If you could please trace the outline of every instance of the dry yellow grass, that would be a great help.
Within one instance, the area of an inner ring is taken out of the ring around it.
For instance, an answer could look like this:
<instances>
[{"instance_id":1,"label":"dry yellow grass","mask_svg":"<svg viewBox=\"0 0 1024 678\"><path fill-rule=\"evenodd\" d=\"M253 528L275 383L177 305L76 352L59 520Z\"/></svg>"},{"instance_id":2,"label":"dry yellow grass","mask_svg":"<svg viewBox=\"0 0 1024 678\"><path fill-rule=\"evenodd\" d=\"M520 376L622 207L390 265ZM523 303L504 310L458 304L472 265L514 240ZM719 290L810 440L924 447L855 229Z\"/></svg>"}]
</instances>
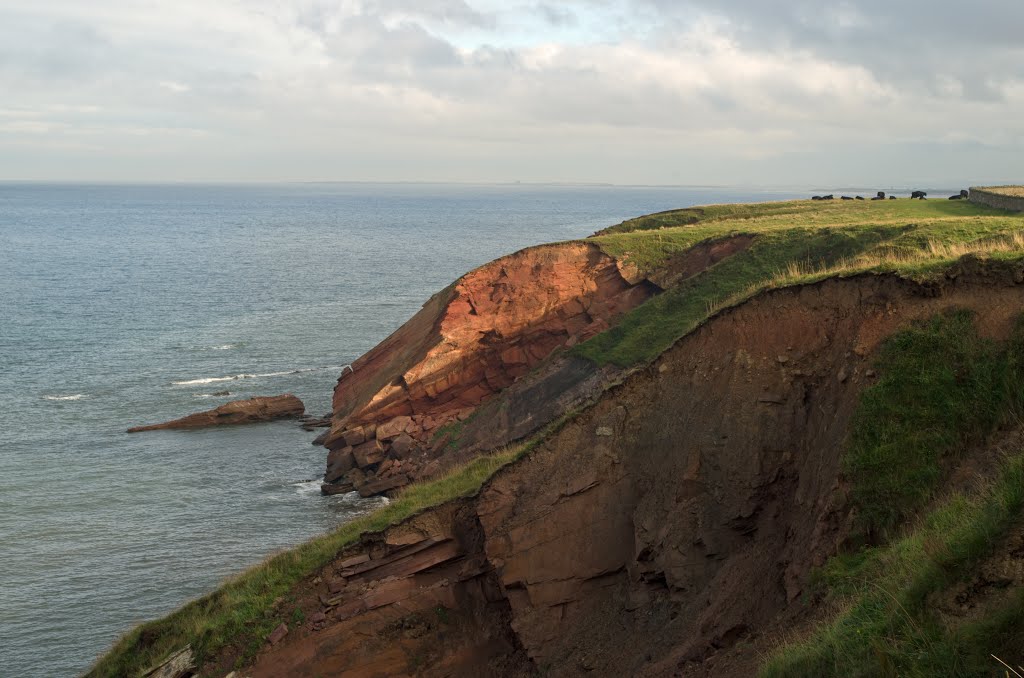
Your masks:
<instances>
[{"instance_id":1,"label":"dry yellow grass","mask_svg":"<svg viewBox=\"0 0 1024 678\"><path fill-rule=\"evenodd\" d=\"M1003 235L972 242L944 243L930 239L922 249L879 249L848 259L843 259L829 266L822 266L803 261L793 261L769 279L754 283L739 293L706 302L707 314L711 316L723 309L737 305L762 291L817 281L822 279L871 271L899 271L910 273L916 269L949 263L966 255L985 256L1001 253L1011 253L1024 254L1024 231L1015 231Z\"/></svg>"},{"instance_id":2,"label":"dry yellow grass","mask_svg":"<svg viewBox=\"0 0 1024 678\"><path fill-rule=\"evenodd\" d=\"M979 189L990 193L1015 197L1024 197L1024 186L1018 186L1005 186L983 187L979 187Z\"/></svg>"},{"instance_id":3,"label":"dry yellow grass","mask_svg":"<svg viewBox=\"0 0 1024 678\"><path fill-rule=\"evenodd\" d=\"M1024 231L1015 231L1008 234L973 242L945 243L929 240L926 246L920 249L876 250L851 259L842 260L832 266L824 267L809 266L803 262L791 262L768 283L768 287L779 287L809 280L850 274L869 270L912 269L919 265L951 261L967 255L984 256L999 253L1024 253Z\"/></svg>"}]
</instances>

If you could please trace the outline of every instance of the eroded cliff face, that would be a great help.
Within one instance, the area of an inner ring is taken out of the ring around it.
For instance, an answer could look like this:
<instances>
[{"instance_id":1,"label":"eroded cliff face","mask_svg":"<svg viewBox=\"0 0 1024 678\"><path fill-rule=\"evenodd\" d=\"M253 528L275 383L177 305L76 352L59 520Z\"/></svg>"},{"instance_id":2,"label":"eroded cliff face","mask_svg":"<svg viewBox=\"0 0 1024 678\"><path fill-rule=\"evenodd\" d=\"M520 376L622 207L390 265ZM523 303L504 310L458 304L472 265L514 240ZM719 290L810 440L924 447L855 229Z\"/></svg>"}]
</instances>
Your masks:
<instances>
[{"instance_id":1,"label":"eroded cliff face","mask_svg":"<svg viewBox=\"0 0 1024 678\"><path fill-rule=\"evenodd\" d=\"M845 435L861 389L872 382L871 358L884 339L907 324L957 307L973 309L982 334L1004 339L1024 306L1024 271L994 275L969 262L943 285L926 287L890 276L862 276L773 292L720 314L678 343L649 368L634 374L520 461L497 474L476 497L430 511L348 550L304 588L308 622L265 651L250 672L253 676L466 675L524 675L536 670L547 675L750 675L757 665L759 647L807 611L799 601L811 568L833 554L846 536L850 519L839 467Z\"/></svg>"},{"instance_id":2,"label":"eroded cliff face","mask_svg":"<svg viewBox=\"0 0 1024 678\"><path fill-rule=\"evenodd\" d=\"M643 279L628 281L620 273L615 260L602 253L596 245L580 242L530 248L478 268L430 300L414 318L352 365L339 379L333 398L333 425L323 444L331 451L326 482L336 484L324 491L351 491L351 479L342 479L353 468L369 469L377 484L404 484L414 464L386 464L383 460L407 461L432 444L436 433L445 426L467 419L476 407L521 378L559 348L569 347L602 331L656 292L658 287Z\"/></svg>"}]
</instances>

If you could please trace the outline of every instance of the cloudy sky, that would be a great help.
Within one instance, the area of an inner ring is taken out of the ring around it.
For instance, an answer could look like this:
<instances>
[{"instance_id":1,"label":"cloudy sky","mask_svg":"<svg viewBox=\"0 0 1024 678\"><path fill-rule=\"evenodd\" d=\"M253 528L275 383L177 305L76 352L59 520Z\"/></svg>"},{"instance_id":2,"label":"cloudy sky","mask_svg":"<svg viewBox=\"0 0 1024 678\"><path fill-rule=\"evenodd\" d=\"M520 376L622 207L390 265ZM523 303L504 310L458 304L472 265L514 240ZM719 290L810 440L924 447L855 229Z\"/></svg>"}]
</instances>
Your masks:
<instances>
[{"instance_id":1,"label":"cloudy sky","mask_svg":"<svg viewBox=\"0 0 1024 678\"><path fill-rule=\"evenodd\" d=\"M575 181L635 184L820 185L948 185L1024 179L1024 1L860 0L826 3L799 0L113 0L0 0L0 179L139 180Z\"/></svg>"}]
</instances>

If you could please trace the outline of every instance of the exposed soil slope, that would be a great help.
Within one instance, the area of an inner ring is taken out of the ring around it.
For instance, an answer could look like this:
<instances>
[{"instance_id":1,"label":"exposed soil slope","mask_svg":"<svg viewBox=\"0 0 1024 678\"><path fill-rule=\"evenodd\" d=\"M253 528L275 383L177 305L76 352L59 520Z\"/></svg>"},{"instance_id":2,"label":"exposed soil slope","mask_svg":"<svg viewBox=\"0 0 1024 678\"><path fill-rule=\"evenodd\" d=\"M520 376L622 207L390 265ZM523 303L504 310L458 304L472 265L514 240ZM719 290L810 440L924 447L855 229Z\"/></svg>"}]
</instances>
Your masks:
<instances>
[{"instance_id":1,"label":"exposed soil slope","mask_svg":"<svg viewBox=\"0 0 1024 678\"><path fill-rule=\"evenodd\" d=\"M496 475L475 498L427 512L347 550L299 592L307 621L262 654L246 676L425 675L519 675L534 670L550 675L749 675L758 657L737 650L804 612L798 602L812 567L834 554L847 533L850 515L840 477L840 454L859 393L872 379L868 361L884 339L912 321L963 306L976 312L978 329L988 337L1005 337L1024 304L1024 271L1004 267L996 274L977 261L969 261L941 285L921 285L889 275L864 275L774 291L717 315L642 371L636 372L519 462Z\"/></svg>"}]
</instances>

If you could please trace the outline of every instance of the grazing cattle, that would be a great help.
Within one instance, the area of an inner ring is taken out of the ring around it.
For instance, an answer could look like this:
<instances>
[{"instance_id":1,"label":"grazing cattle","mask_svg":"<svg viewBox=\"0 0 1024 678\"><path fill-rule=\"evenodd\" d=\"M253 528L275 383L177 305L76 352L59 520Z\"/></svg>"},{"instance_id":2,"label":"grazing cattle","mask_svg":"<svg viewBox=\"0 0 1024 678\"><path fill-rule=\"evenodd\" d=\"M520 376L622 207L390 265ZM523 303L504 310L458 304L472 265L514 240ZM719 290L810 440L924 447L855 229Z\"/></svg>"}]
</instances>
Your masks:
<instances>
[{"instance_id":1,"label":"grazing cattle","mask_svg":"<svg viewBox=\"0 0 1024 678\"><path fill-rule=\"evenodd\" d=\"M815 201L819 201L823 199L822 196L819 196L815 195L817 196L812 196L812 198L811 199Z\"/></svg>"},{"instance_id":2,"label":"grazing cattle","mask_svg":"<svg viewBox=\"0 0 1024 678\"><path fill-rule=\"evenodd\" d=\"M926 199L927 193L923 191L913 191L910 199Z\"/></svg>"},{"instance_id":3,"label":"grazing cattle","mask_svg":"<svg viewBox=\"0 0 1024 678\"><path fill-rule=\"evenodd\" d=\"M898 198L895 196L889 196L889 200L895 200Z\"/></svg>"},{"instance_id":4,"label":"grazing cattle","mask_svg":"<svg viewBox=\"0 0 1024 678\"><path fill-rule=\"evenodd\" d=\"M960 194L956 194L951 196L947 199L952 200L960 200L964 197Z\"/></svg>"},{"instance_id":5,"label":"grazing cattle","mask_svg":"<svg viewBox=\"0 0 1024 678\"><path fill-rule=\"evenodd\" d=\"M960 192L960 196L964 199L970 198L969 197L969 191L963 188Z\"/></svg>"},{"instance_id":6,"label":"grazing cattle","mask_svg":"<svg viewBox=\"0 0 1024 678\"><path fill-rule=\"evenodd\" d=\"M862 196L858 195L855 199L857 200L861 200L862 201L866 199Z\"/></svg>"},{"instance_id":7,"label":"grazing cattle","mask_svg":"<svg viewBox=\"0 0 1024 678\"><path fill-rule=\"evenodd\" d=\"M877 192L876 197L878 199L885 199L886 195L884 191L881 191Z\"/></svg>"},{"instance_id":8,"label":"grazing cattle","mask_svg":"<svg viewBox=\"0 0 1024 678\"><path fill-rule=\"evenodd\" d=\"M841 200L853 200L853 198L849 196L844 196L846 195L842 196L841 195Z\"/></svg>"},{"instance_id":9,"label":"grazing cattle","mask_svg":"<svg viewBox=\"0 0 1024 678\"><path fill-rule=\"evenodd\" d=\"M828 194L828 195L823 196L822 195L821 200L832 200L834 199L834 195L832 194Z\"/></svg>"}]
</instances>

